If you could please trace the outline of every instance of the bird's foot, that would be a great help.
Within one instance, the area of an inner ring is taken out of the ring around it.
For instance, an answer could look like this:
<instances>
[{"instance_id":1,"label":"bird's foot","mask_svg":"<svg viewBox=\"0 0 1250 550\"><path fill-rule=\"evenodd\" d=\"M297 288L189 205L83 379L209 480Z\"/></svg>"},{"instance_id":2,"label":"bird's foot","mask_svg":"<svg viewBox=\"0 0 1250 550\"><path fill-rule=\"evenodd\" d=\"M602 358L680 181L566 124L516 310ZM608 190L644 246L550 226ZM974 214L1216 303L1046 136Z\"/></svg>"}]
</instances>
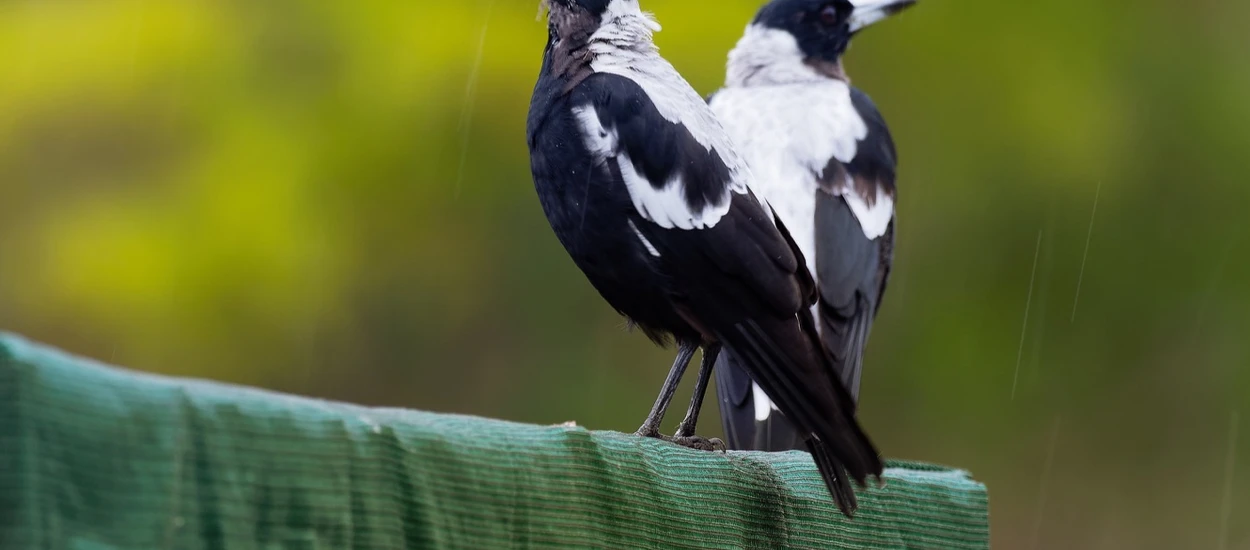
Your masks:
<instances>
[{"instance_id":1,"label":"bird's foot","mask_svg":"<svg viewBox=\"0 0 1250 550\"><path fill-rule=\"evenodd\" d=\"M727 446L721 439L715 438L707 438L694 435L686 436L677 435L673 436L659 436L663 440L692 449L707 451L716 451L723 452L727 451Z\"/></svg>"},{"instance_id":2,"label":"bird's foot","mask_svg":"<svg viewBox=\"0 0 1250 550\"><path fill-rule=\"evenodd\" d=\"M645 426L637 431L635 435L643 437L648 437L665 441L689 448L698 450L709 451L719 451L723 452L727 450L726 444L721 440L717 438L706 438L695 435L681 435L681 431L679 427L678 435L670 436L661 434L657 429L649 429Z\"/></svg>"},{"instance_id":3,"label":"bird's foot","mask_svg":"<svg viewBox=\"0 0 1250 550\"><path fill-rule=\"evenodd\" d=\"M651 422L647 422L635 432L635 436L644 437L661 439L665 436L661 435L657 427L654 426Z\"/></svg>"}]
</instances>

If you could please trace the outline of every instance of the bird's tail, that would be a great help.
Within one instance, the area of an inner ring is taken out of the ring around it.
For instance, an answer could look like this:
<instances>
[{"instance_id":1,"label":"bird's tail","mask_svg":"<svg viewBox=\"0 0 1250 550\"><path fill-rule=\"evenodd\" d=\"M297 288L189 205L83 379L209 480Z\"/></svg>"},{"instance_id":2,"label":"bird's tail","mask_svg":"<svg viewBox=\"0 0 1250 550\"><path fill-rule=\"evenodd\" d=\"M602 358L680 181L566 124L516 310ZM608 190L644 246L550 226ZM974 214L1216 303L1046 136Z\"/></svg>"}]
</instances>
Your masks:
<instances>
[{"instance_id":1,"label":"bird's tail","mask_svg":"<svg viewBox=\"0 0 1250 550\"><path fill-rule=\"evenodd\" d=\"M822 299L819 304L818 322L822 323L822 329L820 333L822 344L833 360L835 369L853 399L857 401L862 377L863 358L874 320L875 306L870 303L865 303L848 319Z\"/></svg>"},{"instance_id":2,"label":"bird's tail","mask_svg":"<svg viewBox=\"0 0 1250 550\"><path fill-rule=\"evenodd\" d=\"M805 439L785 416L773 408L771 401L756 392L758 386L742 368L738 359L731 350L726 349L719 354L713 371L716 377L721 416L727 445L732 450L751 450L771 452L808 449Z\"/></svg>"},{"instance_id":3,"label":"bird's tail","mask_svg":"<svg viewBox=\"0 0 1250 550\"><path fill-rule=\"evenodd\" d=\"M856 420L854 402L831 368L830 361L808 327L800 326L801 315L786 319L758 319L742 322L719 335L724 344L741 362L743 368L773 399L781 411L805 438L823 478L840 510L850 518L857 503L848 480L853 479L862 487L870 475L878 477L883 473L883 464L877 451Z\"/></svg>"},{"instance_id":4,"label":"bird's tail","mask_svg":"<svg viewBox=\"0 0 1250 550\"><path fill-rule=\"evenodd\" d=\"M857 507L857 499L844 467L838 460L837 456L823 443L814 439L809 439L806 443L808 450L812 455L818 470L827 488L833 497L836 504L844 515L851 517Z\"/></svg>"}]
</instances>

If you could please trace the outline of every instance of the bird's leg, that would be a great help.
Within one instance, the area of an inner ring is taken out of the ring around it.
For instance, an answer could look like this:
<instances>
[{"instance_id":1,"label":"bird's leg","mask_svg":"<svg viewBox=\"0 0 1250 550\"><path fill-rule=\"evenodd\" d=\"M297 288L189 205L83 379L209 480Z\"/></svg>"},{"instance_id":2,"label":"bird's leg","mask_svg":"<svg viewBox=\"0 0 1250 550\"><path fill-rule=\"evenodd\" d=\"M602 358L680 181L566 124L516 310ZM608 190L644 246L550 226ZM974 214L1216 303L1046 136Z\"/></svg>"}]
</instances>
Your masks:
<instances>
[{"instance_id":1,"label":"bird's leg","mask_svg":"<svg viewBox=\"0 0 1250 550\"><path fill-rule=\"evenodd\" d=\"M677 389L686 368L697 348L697 344L680 342L676 359L649 415L635 435L647 437L660 438L659 427Z\"/></svg>"},{"instance_id":2,"label":"bird's leg","mask_svg":"<svg viewBox=\"0 0 1250 550\"><path fill-rule=\"evenodd\" d=\"M706 391L709 384L713 367L721 348L719 344L713 344L705 346L699 372L690 405L685 417L679 426L675 435L684 437L693 436L696 430L696 426Z\"/></svg>"},{"instance_id":3,"label":"bird's leg","mask_svg":"<svg viewBox=\"0 0 1250 550\"><path fill-rule=\"evenodd\" d=\"M701 408L711 376L714 365L721 348L719 343L705 345L698 375L690 405L685 417L680 424L672 440L676 443L689 447L705 450L727 450L724 442L716 438L704 438L695 435L696 427Z\"/></svg>"}]
</instances>

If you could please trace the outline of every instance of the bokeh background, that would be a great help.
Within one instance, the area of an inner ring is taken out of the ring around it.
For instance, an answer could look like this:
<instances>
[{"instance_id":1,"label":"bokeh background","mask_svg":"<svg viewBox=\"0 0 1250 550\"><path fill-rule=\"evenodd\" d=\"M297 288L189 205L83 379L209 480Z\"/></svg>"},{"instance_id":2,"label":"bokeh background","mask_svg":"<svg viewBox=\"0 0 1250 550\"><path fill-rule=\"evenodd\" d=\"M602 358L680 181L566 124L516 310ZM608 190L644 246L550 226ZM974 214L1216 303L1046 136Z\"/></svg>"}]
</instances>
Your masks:
<instances>
[{"instance_id":1,"label":"bokeh background","mask_svg":"<svg viewBox=\"0 0 1250 550\"><path fill-rule=\"evenodd\" d=\"M650 406L672 356L624 327L567 258L545 223L530 180L523 124L545 37L535 1L98 0L93 2L14 0L0 6L0 328L131 368L252 384L305 395L546 423L574 420L595 429L633 430ZM1250 185L1250 3L1233 0L1055 0L1044 2L923 0L917 8L860 36L847 59L855 83L872 95L892 126L901 160L897 269L870 343L861 418L886 455L963 466L990 486L995 548L1250 548L1250 417L1250 353ZM721 84L725 55L759 4L753 0L644 0L666 28L657 38L664 54L705 95ZM709 436L721 430L713 408L702 425Z\"/></svg>"}]
</instances>

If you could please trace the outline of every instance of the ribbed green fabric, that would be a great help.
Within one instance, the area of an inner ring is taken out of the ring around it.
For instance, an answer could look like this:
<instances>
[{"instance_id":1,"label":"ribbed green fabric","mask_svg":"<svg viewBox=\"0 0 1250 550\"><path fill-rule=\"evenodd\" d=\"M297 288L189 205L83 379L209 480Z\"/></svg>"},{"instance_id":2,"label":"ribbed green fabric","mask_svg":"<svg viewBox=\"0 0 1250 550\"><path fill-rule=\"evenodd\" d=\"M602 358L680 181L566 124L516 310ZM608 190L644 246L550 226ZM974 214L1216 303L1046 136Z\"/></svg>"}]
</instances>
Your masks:
<instances>
[{"instance_id":1,"label":"ribbed green fabric","mask_svg":"<svg viewBox=\"0 0 1250 550\"><path fill-rule=\"evenodd\" d=\"M963 472L918 464L890 463L884 488L861 491L859 514L851 521L838 514L806 453L708 453L613 432L592 432L580 427L526 425L471 417L345 405L221 384L154 376L112 368L0 333L0 548L146 549L271 548L698 548L988 548L987 490Z\"/></svg>"}]
</instances>

